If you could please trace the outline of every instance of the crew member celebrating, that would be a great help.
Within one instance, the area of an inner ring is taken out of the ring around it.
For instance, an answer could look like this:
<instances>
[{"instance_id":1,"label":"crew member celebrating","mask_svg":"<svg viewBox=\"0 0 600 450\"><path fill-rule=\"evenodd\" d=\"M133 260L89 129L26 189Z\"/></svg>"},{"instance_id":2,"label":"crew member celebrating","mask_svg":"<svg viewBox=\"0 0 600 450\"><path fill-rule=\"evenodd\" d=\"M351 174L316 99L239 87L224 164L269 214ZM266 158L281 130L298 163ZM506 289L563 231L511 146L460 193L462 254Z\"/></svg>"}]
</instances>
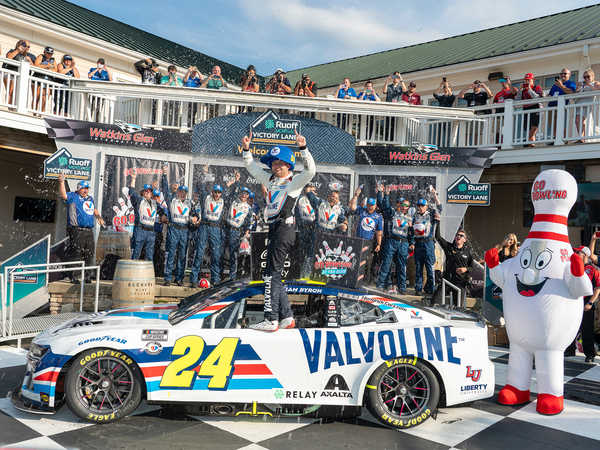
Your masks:
<instances>
[{"instance_id":1,"label":"crew member celebrating","mask_svg":"<svg viewBox=\"0 0 600 450\"><path fill-rule=\"evenodd\" d=\"M309 183L304 190L304 194L300 196L296 205L296 210L295 214L298 231L298 241L300 244L298 250L303 261L300 273L302 278L309 277L311 272L311 255L314 248L316 219L316 214L315 209L308 197L308 193L314 188Z\"/></svg>"},{"instance_id":2,"label":"crew member celebrating","mask_svg":"<svg viewBox=\"0 0 600 450\"><path fill-rule=\"evenodd\" d=\"M321 232L332 233L338 231L344 233L347 229L347 224L345 208L340 202L339 197L339 190L342 186L338 183L332 183L330 187L330 192L326 202L315 194L316 189L313 185L307 189L307 197L317 212L317 230Z\"/></svg>"},{"instance_id":3,"label":"crew member celebrating","mask_svg":"<svg viewBox=\"0 0 600 450\"><path fill-rule=\"evenodd\" d=\"M437 223L434 217L434 211L430 211L427 199L421 198L417 201L417 209L413 216L413 225L415 241L414 249L415 267L416 271L415 280L415 295L421 295L423 284L423 265L427 274L427 279L424 291L427 294L433 294L434 282L435 247L433 240L435 233L434 229ZM432 190L437 206L441 212L441 205L434 190Z\"/></svg>"},{"instance_id":4,"label":"crew member celebrating","mask_svg":"<svg viewBox=\"0 0 600 450\"><path fill-rule=\"evenodd\" d=\"M266 205L264 211L264 218L269 227L267 253L267 265L265 273L264 304L265 317L263 322L256 324L252 328L265 331L275 331L279 328L295 328L295 323L284 286L281 278L285 258L295 243L294 216L294 210L297 200L306 184L311 181L317 171L311 153L306 149L306 138L296 132L296 143L304 160L305 170L299 174L293 175L296 159L293 151L287 147L273 147L269 152L261 158L261 162L271 168L271 174L264 171L253 158L250 149L251 136L242 138L243 157L245 165L252 176L266 188Z\"/></svg>"},{"instance_id":5,"label":"crew member celebrating","mask_svg":"<svg viewBox=\"0 0 600 450\"><path fill-rule=\"evenodd\" d=\"M178 285L182 286L186 262L187 249L189 233L190 213L192 206L190 200L187 199L188 189L186 185L178 185L175 194L169 188L167 177L168 165L163 166L163 173L161 183L162 190L165 194L169 216L169 225L167 233L167 262L164 276L165 286L169 286L174 274L175 280Z\"/></svg>"},{"instance_id":6,"label":"crew member celebrating","mask_svg":"<svg viewBox=\"0 0 600 450\"><path fill-rule=\"evenodd\" d=\"M67 203L67 234L69 238L68 250L67 251L71 261L84 261L85 265L89 266L93 265L93 261L95 246L93 233L94 217L100 225L104 227L104 221L98 211L94 206L94 202L93 197L89 195L89 184L86 180L78 182L76 192L66 192L64 174L60 174L58 178L59 186L59 196ZM85 276L85 282L91 282L91 273L86 271ZM73 281L77 282L78 272L74 272L72 276Z\"/></svg>"},{"instance_id":7,"label":"crew member celebrating","mask_svg":"<svg viewBox=\"0 0 600 450\"><path fill-rule=\"evenodd\" d=\"M400 197L397 198L395 209L391 207L389 196L389 191L387 191L383 198L382 205L384 218L389 224L389 234L386 239L382 264L377 282L377 287L381 289L385 288L392 261L395 261L398 293L402 294L406 294L406 265L408 257L409 246L414 244L412 224L412 218L408 211L410 206L410 202Z\"/></svg>"},{"instance_id":8,"label":"crew member celebrating","mask_svg":"<svg viewBox=\"0 0 600 450\"><path fill-rule=\"evenodd\" d=\"M139 195L135 190L136 172L134 168L131 173L131 178L129 194L134 211L134 221L133 242L132 259L139 259L143 249L145 252L145 260L153 260L155 240L155 235L154 226L156 221L157 207L157 203L152 197L152 186L149 184L145 184Z\"/></svg>"},{"instance_id":9,"label":"crew member celebrating","mask_svg":"<svg viewBox=\"0 0 600 450\"><path fill-rule=\"evenodd\" d=\"M350 201L350 213L358 215L359 219L356 231L357 237L373 242L371 251L368 257L364 276L368 283L375 277L373 260L376 253L380 253L383 234L383 218L376 210L376 199L371 197L366 200L366 207L361 206L357 206L359 196L362 191L361 187L356 189L353 197Z\"/></svg>"},{"instance_id":10,"label":"crew member celebrating","mask_svg":"<svg viewBox=\"0 0 600 450\"><path fill-rule=\"evenodd\" d=\"M240 249L240 241L243 236L249 237L249 230L251 222L251 208L248 202L250 191L247 187L242 187L239 193L239 197L230 204L227 215L225 232L228 244L229 252L229 278L233 280L237 278L238 257ZM236 177L239 177L239 173L236 173Z\"/></svg>"}]
</instances>

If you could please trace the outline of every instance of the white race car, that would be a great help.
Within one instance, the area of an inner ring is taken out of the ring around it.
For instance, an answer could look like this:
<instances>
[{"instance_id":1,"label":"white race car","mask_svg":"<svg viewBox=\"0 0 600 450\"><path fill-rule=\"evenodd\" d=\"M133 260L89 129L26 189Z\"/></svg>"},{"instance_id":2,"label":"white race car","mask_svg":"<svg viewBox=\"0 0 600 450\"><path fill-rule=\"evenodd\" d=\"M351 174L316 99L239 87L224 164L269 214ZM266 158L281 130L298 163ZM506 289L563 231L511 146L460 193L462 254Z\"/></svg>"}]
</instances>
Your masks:
<instances>
[{"instance_id":1,"label":"white race car","mask_svg":"<svg viewBox=\"0 0 600 450\"><path fill-rule=\"evenodd\" d=\"M16 407L27 411L53 413L65 402L76 415L93 422L110 422L132 413L143 399L155 404L200 403L208 413L289 415L328 414L335 410L358 411L363 404L384 424L399 428L412 427L425 421L441 406L459 404L493 396L495 386L493 365L488 356L487 333L483 321L473 313L417 306L367 289L352 289L301 281L287 281L286 288L291 297L298 328L269 333L248 329L249 325L262 319L263 282L227 282L184 299L177 305L152 305L85 315L43 332L32 341L23 383L10 395Z\"/></svg>"}]
</instances>

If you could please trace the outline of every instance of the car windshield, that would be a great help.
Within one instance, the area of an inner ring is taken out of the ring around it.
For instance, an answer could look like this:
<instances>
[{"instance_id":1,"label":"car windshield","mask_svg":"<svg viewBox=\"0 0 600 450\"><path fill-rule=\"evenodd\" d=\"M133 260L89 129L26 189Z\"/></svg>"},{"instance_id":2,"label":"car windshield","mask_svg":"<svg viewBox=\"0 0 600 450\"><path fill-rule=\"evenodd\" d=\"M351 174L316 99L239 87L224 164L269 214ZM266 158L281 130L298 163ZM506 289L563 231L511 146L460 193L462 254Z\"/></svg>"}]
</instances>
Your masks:
<instances>
[{"instance_id":1,"label":"car windshield","mask_svg":"<svg viewBox=\"0 0 600 450\"><path fill-rule=\"evenodd\" d=\"M218 285L194 294L181 300L177 308L169 314L169 321L171 325L175 325L185 319L193 315L199 311L216 302L223 299L239 288L239 283L230 283Z\"/></svg>"}]
</instances>

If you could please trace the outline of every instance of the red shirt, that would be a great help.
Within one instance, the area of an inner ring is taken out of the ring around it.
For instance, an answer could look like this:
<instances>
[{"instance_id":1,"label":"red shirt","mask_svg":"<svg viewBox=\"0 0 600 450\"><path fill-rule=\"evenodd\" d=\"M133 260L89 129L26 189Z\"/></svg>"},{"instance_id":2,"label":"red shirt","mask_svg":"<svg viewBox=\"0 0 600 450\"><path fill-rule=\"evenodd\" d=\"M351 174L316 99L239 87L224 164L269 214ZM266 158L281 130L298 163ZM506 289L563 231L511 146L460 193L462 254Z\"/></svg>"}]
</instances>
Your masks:
<instances>
[{"instance_id":1,"label":"red shirt","mask_svg":"<svg viewBox=\"0 0 600 450\"><path fill-rule=\"evenodd\" d=\"M494 96L493 103L504 103L505 100L509 99L513 99L515 98L515 94L511 88L507 88L509 89L503 89L500 91Z\"/></svg>"},{"instance_id":2,"label":"red shirt","mask_svg":"<svg viewBox=\"0 0 600 450\"><path fill-rule=\"evenodd\" d=\"M421 99L420 95L415 93L411 95L407 93L403 93L401 99L402 97L402 100L412 105L421 105Z\"/></svg>"},{"instance_id":3,"label":"red shirt","mask_svg":"<svg viewBox=\"0 0 600 450\"><path fill-rule=\"evenodd\" d=\"M587 274L591 281L594 289L598 287L600 287L600 271L593 265L589 264L585 266L585 273Z\"/></svg>"}]
</instances>

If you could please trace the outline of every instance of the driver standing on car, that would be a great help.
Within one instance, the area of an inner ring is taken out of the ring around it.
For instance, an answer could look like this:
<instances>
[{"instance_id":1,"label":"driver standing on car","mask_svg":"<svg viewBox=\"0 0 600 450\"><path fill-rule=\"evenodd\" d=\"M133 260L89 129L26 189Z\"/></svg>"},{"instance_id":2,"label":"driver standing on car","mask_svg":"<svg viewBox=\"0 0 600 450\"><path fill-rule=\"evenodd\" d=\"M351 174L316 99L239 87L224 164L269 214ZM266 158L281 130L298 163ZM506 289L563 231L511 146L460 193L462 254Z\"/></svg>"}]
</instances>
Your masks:
<instances>
[{"instance_id":1,"label":"driver standing on car","mask_svg":"<svg viewBox=\"0 0 600 450\"><path fill-rule=\"evenodd\" d=\"M243 159L249 173L266 188L264 218L269 227L267 253L267 265L264 277L265 281L264 294L264 321L252 326L253 329L265 331L276 331L280 328L295 328L295 323L281 276L285 258L295 244L295 228L294 211L297 200L303 189L312 179L316 172L314 160L306 147L306 138L296 132L296 143L304 161L304 171L293 175L296 159L292 149L282 146L273 148L259 160L271 168L271 174L265 172L253 158L250 149L251 137L246 136L242 139Z\"/></svg>"}]
</instances>

